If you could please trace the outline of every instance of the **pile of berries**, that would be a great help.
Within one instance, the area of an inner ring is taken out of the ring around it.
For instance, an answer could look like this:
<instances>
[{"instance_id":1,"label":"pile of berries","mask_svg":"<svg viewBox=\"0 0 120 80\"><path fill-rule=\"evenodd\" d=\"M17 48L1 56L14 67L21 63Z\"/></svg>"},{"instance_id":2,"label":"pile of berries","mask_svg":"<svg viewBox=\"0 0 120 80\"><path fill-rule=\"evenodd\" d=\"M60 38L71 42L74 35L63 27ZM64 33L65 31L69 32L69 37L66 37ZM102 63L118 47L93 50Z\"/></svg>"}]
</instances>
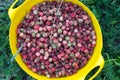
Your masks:
<instances>
[{"instance_id":1,"label":"pile of berries","mask_svg":"<svg viewBox=\"0 0 120 80\"><path fill-rule=\"evenodd\" d=\"M79 5L71 3L72 2L63 2L59 10L58 8L61 2L51 1L53 2L46 1L33 6L29 13L25 16L23 20L19 25L16 30L17 36L17 48L19 48L22 44L23 46L20 52L20 53L24 62L29 69L38 74L47 76L48 77L60 77L69 76L74 74L81 68L86 65L92 54L95 46L96 44L96 36L92 22L89 16Z\"/></svg>"}]
</instances>

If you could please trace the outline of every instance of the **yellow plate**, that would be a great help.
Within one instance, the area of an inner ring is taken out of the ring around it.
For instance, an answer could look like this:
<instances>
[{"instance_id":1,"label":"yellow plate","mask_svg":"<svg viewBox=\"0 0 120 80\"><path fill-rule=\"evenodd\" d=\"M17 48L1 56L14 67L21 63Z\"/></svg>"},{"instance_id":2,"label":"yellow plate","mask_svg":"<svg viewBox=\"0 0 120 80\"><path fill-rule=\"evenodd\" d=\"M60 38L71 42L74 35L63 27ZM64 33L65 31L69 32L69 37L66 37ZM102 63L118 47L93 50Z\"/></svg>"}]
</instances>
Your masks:
<instances>
[{"instance_id":1,"label":"yellow plate","mask_svg":"<svg viewBox=\"0 0 120 80\"><path fill-rule=\"evenodd\" d=\"M48 78L44 76L42 76L32 72L33 71L29 70L22 60L20 53L16 58L16 60L20 67L27 73L34 78L40 80L84 80L86 76L91 70L97 66L99 66L99 67L98 71L88 80L93 80L102 69L104 65L104 61L102 56L101 53L103 43L102 41L102 37L101 30L99 24L97 20L91 11L82 3L78 0L66 0L64 1L69 1L79 5L89 14L92 20L96 34L97 38L97 43L95 49L94 47L94 52L91 58L86 65L82 68L75 74L71 76L59 78ZM13 8L13 7L16 3L18 0L15 0L15 1L10 8L9 11L8 11L11 22L10 30L9 35L10 47L12 51L13 56L17 51L17 47L16 46L17 42L16 29L17 27L24 17L29 11L32 7L34 5L43 1L45 0L25 0L23 4L18 7L14 9Z\"/></svg>"}]
</instances>

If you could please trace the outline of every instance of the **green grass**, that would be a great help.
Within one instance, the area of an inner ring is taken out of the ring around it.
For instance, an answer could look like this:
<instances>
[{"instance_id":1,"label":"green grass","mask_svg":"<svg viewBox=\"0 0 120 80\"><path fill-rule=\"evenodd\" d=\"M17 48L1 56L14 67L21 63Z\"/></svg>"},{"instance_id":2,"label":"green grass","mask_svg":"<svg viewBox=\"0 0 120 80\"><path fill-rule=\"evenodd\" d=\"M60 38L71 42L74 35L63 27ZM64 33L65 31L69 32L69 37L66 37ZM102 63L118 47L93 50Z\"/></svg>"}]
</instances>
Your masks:
<instances>
[{"instance_id":1,"label":"green grass","mask_svg":"<svg viewBox=\"0 0 120 80\"><path fill-rule=\"evenodd\" d=\"M105 61L105 65L103 69L99 75L94 79L97 80L120 80L120 0L81 0L82 2L88 6L95 15L99 21L99 22L101 26L103 37L103 41L104 43L103 47L102 54L104 57ZM8 16L8 9L12 3L13 0L0 0L0 80L35 80L28 75L20 68L16 62L16 61L11 62L10 59L11 61L12 56L11 51L9 45L9 36L8 38L10 25L10 20ZM21 2L22 0L18 1Z\"/></svg>"}]
</instances>

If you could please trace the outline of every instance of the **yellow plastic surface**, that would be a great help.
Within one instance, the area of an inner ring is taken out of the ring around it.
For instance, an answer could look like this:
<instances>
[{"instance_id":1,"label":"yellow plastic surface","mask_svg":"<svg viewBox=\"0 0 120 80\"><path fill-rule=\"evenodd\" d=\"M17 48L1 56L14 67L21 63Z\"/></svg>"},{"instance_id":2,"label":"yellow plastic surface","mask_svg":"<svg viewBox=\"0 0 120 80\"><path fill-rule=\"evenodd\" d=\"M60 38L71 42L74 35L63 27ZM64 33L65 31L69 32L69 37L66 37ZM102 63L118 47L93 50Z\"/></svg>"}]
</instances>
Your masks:
<instances>
[{"instance_id":1,"label":"yellow plastic surface","mask_svg":"<svg viewBox=\"0 0 120 80\"><path fill-rule=\"evenodd\" d=\"M93 80L93 78L95 78L102 69L104 65L104 60L101 54L102 46L103 46L102 37L101 30L99 24L97 20L91 11L82 3L78 0L66 0L64 1L69 1L79 5L82 6L82 7L90 16L92 20L96 34L97 38L97 43L95 49L94 47L94 52L91 58L86 65L82 68L75 74L74 75L60 78L48 78L44 76L42 76L32 72L32 71L27 68L27 67L23 62L20 54L15 58L20 67L27 73L31 76L38 80L84 80L86 76L91 70L97 66L100 66L99 70L88 80ZM43 1L45 0L25 0L23 4L18 7L14 9L13 8L13 7L16 3L18 0L15 0L15 1L10 8L8 13L11 21L11 23L9 35L10 47L12 51L13 56L17 51L16 43L17 43L16 29L17 27L24 17L29 11L32 7L34 5Z\"/></svg>"}]
</instances>

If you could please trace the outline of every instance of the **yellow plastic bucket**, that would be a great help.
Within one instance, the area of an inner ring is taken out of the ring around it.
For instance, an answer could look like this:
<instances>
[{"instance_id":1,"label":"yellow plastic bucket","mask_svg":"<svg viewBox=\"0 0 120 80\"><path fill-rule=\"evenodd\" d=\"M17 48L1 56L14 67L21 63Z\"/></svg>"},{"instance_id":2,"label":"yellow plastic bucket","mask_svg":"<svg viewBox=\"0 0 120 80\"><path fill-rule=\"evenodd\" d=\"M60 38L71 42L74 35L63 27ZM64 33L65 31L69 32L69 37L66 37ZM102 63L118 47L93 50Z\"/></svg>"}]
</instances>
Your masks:
<instances>
[{"instance_id":1,"label":"yellow plastic bucket","mask_svg":"<svg viewBox=\"0 0 120 80\"><path fill-rule=\"evenodd\" d=\"M29 69L27 67L22 60L21 56L19 53L16 58L15 58L20 67L27 73L34 78L38 80L84 80L87 74L93 69L98 66L99 66L99 67L98 71L88 80L93 80L102 69L104 65L104 60L101 54L102 46L103 46L102 37L100 26L97 20L91 11L82 3L78 0L64 0L67 1L75 3L73 4L77 4L79 5L88 13L92 20L94 28L96 33L97 39L97 43L94 49L94 50L93 54L91 58L86 65L82 68L75 74L74 75L60 78L48 78L46 77L33 72ZM18 0L15 0L15 1L10 8L8 12L11 22L10 30L9 35L10 47L12 51L13 56L17 51L17 47L16 46L17 42L16 29L19 24L27 13L29 12L33 5L34 5L43 1L45 0L25 0L23 4L18 7L14 9L13 10L13 6L17 3ZM51 1L53 0L49 0Z\"/></svg>"}]
</instances>

